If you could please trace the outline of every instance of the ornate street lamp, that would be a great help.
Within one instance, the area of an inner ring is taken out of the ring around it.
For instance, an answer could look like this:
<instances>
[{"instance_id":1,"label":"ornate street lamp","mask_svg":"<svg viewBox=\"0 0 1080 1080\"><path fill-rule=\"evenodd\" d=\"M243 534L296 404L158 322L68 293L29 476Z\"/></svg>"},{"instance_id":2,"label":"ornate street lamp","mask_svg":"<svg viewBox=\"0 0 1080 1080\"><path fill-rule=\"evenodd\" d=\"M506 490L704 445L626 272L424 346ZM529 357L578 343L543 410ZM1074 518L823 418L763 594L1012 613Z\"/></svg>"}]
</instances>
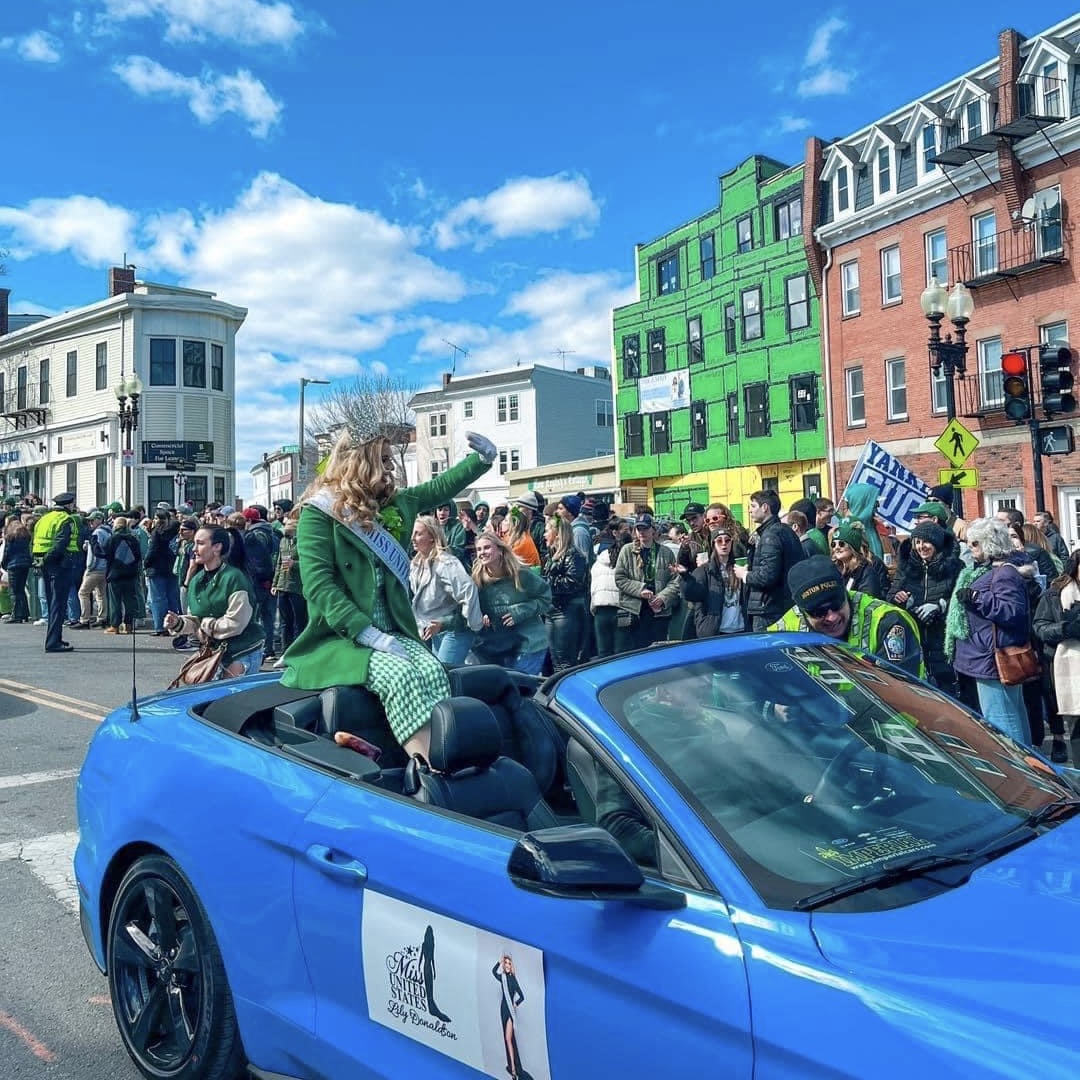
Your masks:
<instances>
[{"instance_id":1,"label":"ornate street lamp","mask_svg":"<svg viewBox=\"0 0 1080 1080\"><path fill-rule=\"evenodd\" d=\"M125 455L130 463L123 467L125 511L130 509L132 504L132 475L134 467L134 435L138 428L139 412L139 401L144 389L142 381L134 371L126 380L122 372L120 381L113 391L118 401L119 425L122 435L122 462Z\"/></svg>"}]
</instances>

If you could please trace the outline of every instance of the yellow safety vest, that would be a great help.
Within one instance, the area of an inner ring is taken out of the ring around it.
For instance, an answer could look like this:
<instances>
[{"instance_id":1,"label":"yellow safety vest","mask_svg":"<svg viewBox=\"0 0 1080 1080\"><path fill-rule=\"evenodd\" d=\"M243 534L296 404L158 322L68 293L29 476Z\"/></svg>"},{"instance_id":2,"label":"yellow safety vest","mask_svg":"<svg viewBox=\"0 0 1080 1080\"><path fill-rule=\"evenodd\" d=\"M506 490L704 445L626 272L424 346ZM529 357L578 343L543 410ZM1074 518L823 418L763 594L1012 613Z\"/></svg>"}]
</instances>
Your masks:
<instances>
[{"instance_id":1,"label":"yellow safety vest","mask_svg":"<svg viewBox=\"0 0 1080 1080\"><path fill-rule=\"evenodd\" d=\"M57 535L67 521L71 521L71 531L67 547L68 552L73 554L79 552L79 528L77 518L61 509L54 509L43 515L34 527L32 538L32 555L37 556L46 555L51 551Z\"/></svg>"}]
</instances>

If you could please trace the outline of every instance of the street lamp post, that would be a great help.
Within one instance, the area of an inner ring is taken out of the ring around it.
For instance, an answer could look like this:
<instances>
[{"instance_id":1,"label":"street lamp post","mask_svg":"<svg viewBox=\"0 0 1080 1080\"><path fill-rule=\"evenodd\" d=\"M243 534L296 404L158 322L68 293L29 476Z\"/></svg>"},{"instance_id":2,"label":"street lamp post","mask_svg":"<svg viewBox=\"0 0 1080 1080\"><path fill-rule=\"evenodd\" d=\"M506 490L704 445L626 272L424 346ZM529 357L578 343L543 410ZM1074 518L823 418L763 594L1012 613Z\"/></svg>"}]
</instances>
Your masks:
<instances>
[{"instance_id":1,"label":"street lamp post","mask_svg":"<svg viewBox=\"0 0 1080 1080\"><path fill-rule=\"evenodd\" d=\"M121 444L122 467L124 478L124 493L125 511L132 507L132 476L134 469L134 435L138 428L139 411L138 406L144 387L138 375L133 371L130 377L125 380L122 374L120 383L114 388L119 407L119 424L122 435ZM129 464L123 465L126 450Z\"/></svg>"},{"instance_id":2,"label":"street lamp post","mask_svg":"<svg viewBox=\"0 0 1080 1080\"><path fill-rule=\"evenodd\" d=\"M970 292L963 283L957 282L950 293L934 276L921 295L920 304L930 326L928 345L930 369L934 378L944 373L947 417L950 423L956 419L955 377L965 375L967 350L966 329L974 310L974 302ZM958 515L962 514L962 492L954 488L952 508ZM952 333L941 334L941 322L947 314L955 330L955 341Z\"/></svg>"},{"instance_id":3,"label":"street lamp post","mask_svg":"<svg viewBox=\"0 0 1080 1080\"><path fill-rule=\"evenodd\" d=\"M297 467L298 477L301 483L306 479L305 458L305 390L308 385L329 385L329 380L300 377L299 402L298 443L299 450Z\"/></svg>"}]
</instances>

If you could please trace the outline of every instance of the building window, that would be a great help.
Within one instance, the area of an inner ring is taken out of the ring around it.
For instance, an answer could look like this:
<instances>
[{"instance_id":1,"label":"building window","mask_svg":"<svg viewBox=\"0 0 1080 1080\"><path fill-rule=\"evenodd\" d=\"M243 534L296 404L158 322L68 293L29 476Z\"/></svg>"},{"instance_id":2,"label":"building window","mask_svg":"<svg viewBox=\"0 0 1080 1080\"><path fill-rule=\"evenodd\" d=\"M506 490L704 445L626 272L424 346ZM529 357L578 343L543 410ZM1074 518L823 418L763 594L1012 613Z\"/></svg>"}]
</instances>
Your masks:
<instances>
[{"instance_id":1,"label":"building window","mask_svg":"<svg viewBox=\"0 0 1080 1080\"><path fill-rule=\"evenodd\" d=\"M172 474L165 476L148 476L146 480L148 505L152 506L159 502L166 502L169 506L173 505L175 497L175 484Z\"/></svg>"},{"instance_id":2,"label":"building window","mask_svg":"<svg viewBox=\"0 0 1080 1080\"><path fill-rule=\"evenodd\" d=\"M670 427L670 413L665 411L650 414L651 422L651 433L652 453L657 455L669 452L671 448Z\"/></svg>"},{"instance_id":3,"label":"building window","mask_svg":"<svg viewBox=\"0 0 1080 1080\"><path fill-rule=\"evenodd\" d=\"M696 450L703 450L707 448L708 434L708 424L707 403L703 400L698 400L691 403L691 449Z\"/></svg>"},{"instance_id":4,"label":"building window","mask_svg":"<svg viewBox=\"0 0 1080 1080\"><path fill-rule=\"evenodd\" d=\"M761 287L755 287L742 292L741 297L743 337L744 341L759 339L763 336L761 305Z\"/></svg>"},{"instance_id":5,"label":"building window","mask_svg":"<svg viewBox=\"0 0 1080 1080\"><path fill-rule=\"evenodd\" d=\"M737 348L737 333L736 308L734 304L729 304L724 306L724 321L725 351L730 354L735 353Z\"/></svg>"},{"instance_id":6,"label":"building window","mask_svg":"<svg viewBox=\"0 0 1080 1080\"><path fill-rule=\"evenodd\" d=\"M837 209L838 213L848 211L850 203L849 180L849 170L847 166L843 166L838 169L836 180L836 187Z\"/></svg>"},{"instance_id":7,"label":"building window","mask_svg":"<svg viewBox=\"0 0 1080 1080\"><path fill-rule=\"evenodd\" d=\"M628 380L640 378L640 338L639 334L623 335L622 344L624 378Z\"/></svg>"},{"instance_id":8,"label":"building window","mask_svg":"<svg viewBox=\"0 0 1080 1080\"><path fill-rule=\"evenodd\" d=\"M735 392L727 393L726 400L727 437L729 444L739 443L740 433L738 406L738 396Z\"/></svg>"},{"instance_id":9,"label":"building window","mask_svg":"<svg viewBox=\"0 0 1080 1080\"><path fill-rule=\"evenodd\" d=\"M27 367L24 365L18 368L17 373L16 408L22 410L27 409L28 379Z\"/></svg>"},{"instance_id":10,"label":"building window","mask_svg":"<svg viewBox=\"0 0 1080 1080\"><path fill-rule=\"evenodd\" d=\"M78 461L71 461L66 464L65 473L65 489L70 492L74 493L76 496L75 506L80 505L78 497Z\"/></svg>"},{"instance_id":11,"label":"building window","mask_svg":"<svg viewBox=\"0 0 1080 1080\"><path fill-rule=\"evenodd\" d=\"M664 327L647 331L647 374L663 373L666 369L666 355L665 332Z\"/></svg>"},{"instance_id":12,"label":"building window","mask_svg":"<svg viewBox=\"0 0 1080 1080\"><path fill-rule=\"evenodd\" d=\"M883 195L891 191L891 147L881 147L877 151L876 164L877 193Z\"/></svg>"},{"instance_id":13,"label":"building window","mask_svg":"<svg viewBox=\"0 0 1080 1080\"><path fill-rule=\"evenodd\" d=\"M431 437L442 437L446 435L447 429L447 414L443 412L429 414L429 433Z\"/></svg>"},{"instance_id":14,"label":"building window","mask_svg":"<svg viewBox=\"0 0 1080 1080\"><path fill-rule=\"evenodd\" d=\"M972 217L972 226L975 249L975 258L976 272L981 275L995 272L997 268L996 214L992 211Z\"/></svg>"},{"instance_id":15,"label":"building window","mask_svg":"<svg viewBox=\"0 0 1080 1080\"><path fill-rule=\"evenodd\" d=\"M898 357L886 361L887 413L889 420L902 420L907 419L906 375L904 358Z\"/></svg>"},{"instance_id":16,"label":"building window","mask_svg":"<svg viewBox=\"0 0 1080 1080\"><path fill-rule=\"evenodd\" d=\"M226 497L225 482L225 477L214 477L214 500L223 505Z\"/></svg>"},{"instance_id":17,"label":"building window","mask_svg":"<svg viewBox=\"0 0 1080 1080\"><path fill-rule=\"evenodd\" d=\"M516 471L520 469L520 450L516 449L505 449L499 451L499 474L504 475L509 471Z\"/></svg>"},{"instance_id":18,"label":"building window","mask_svg":"<svg viewBox=\"0 0 1080 1080\"><path fill-rule=\"evenodd\" d=\"M946 285L948 281L947 249L946 233L944 229L925 234L926 274L926 283L930 283L931 279L936 279L939 284Z\"/></svg>"},{"instance_id":19,"label":"building window","mask_svg":"<svg viewBox=\"0 0 1080 1080\"><path fill-rule=\"evenodd\" d=\"M661 257L657 260L658 295L665 295L679 290L679 257L677 251Z\"/></svg>"},{"instance_id":20,"label":"building window","mask_svg":"<svg viewBox=\"0 0 1080 1080\"><path fill-rule=\"evenodd\" d=\"M800 195L785 202L778 204L776 208L776 234L778 241L802 235L802 201Z\"/></svg>"},{"instance_id":21,"label":"building window","mask_svg":"<svg viewBox=\"0 0 1080 1080\"><path fill-rule=\"evenodd\" d=\"M1002 344L1000 336L977 341L979 387L981 404L985 408L1001 407L1004 403L1004 394L1001 368Z\"/></svg>"},{"instance_id":22,"label":"building window","mask_svg":"<svg viewBox=\"0 0 1080 1080\"><path fill-rule=\"evenodd\" d=\"M496 406L497 420L498 423L516 422L519 420L519 399L517 394L512 394L508 395L502 395L497 398Z\"/></svg>"},{"instance_id":23,"label":"building window","mask_svg":"<svg viewBox=\"0 0 1080 1080\"><path fill-rule=\"evenodd\" d=\"M860 311L860 290L858 261L852 261L841 265L842 299L842 311L844 316L857 315Z\"/></svg>"},{"instance_id":24,"label":"building window","mask_svg":"<svg viewBox=\"0 0 1080 1080\"><path fill-rule=\"evenodd\" d=\"M176 386L176 343L174 339L150 338L150 357L149 380L151 385Z\"/></svg>"},{"instance_id":25,"label":"building window","mask_svg":"<svg viewBox=\"0 0 1080 1080\"><path fill-rule=\"evenodd\" d=\"M1042 104L1042 115L1047 117L1064 118L1064 112L1062 106L1062 81L1059 77L1059 63L1055 60L1044 65L1041 72Z\"/></svg>"},{"instance_id":26,"label":"building window","mask_svg":"<svg viewBox=\"0 0 1080 1080\"><path fill-rule=\"evenodd\" d=\"M643 456L644 452L643 439L643 428L642 415L638 414L627 414L624 418L624 453L625 457Z\"/></svg>"},{"instance_id":27,"label":"building window","mask_svg":"<svg viewBox=\"0 0 1080 1080\"><path fill-rule=\"evenodd\" d=\"M605 427L609 428L613 427L613 417L614 413L613 402L609 399L596 399L595 403L596 407L596 422L598 427Z\"/></svg>"},{"instance_id":28,"label":"building window","mask_svg":"<svg viewBox=\"0 0 1080 1080\"><path fill-rule=\"evenodd\" d=\"M692 364L704 362L704 355L702 321L700 316L694 316L687 321L689 362Z\"/></svg>"},{"instance_id":29,"label":"building window","mask_svg":"<svg viewBox=\"0 0 1080 1080\"><path fill-rule=\"evenodd\" d=\"M474 402L471 400L467 400L463 402L463 415L465 419L471 419L474 415Z\"/></svg>"},{"instance_id":30,"label":"building window","mask_svg":"<svg viewBox=\"0 0 1080 1080\"><path fill-rule=\"evenodd\" d=\"M847 368L845 372L845 385L847 408L847 424L852 427L865 425L866 420L863 369L860 365Z\"/></svg>"},{"instance_id":31,"label":"building window","mask_svg":"<svg viewBox=\"0 0 1080 1080\"><path fill-rule=\"evenodd\" d=\"M791 429L793 433L816 430L818 423L816 376L811 373L793 376L789 381L789 392L791 411Z\"/></svg>"},{"instance_id":32,"label":"building window","mask_svg":"<svg viewBox=\"0 0 1080 1080\"><path fill-rule=\"evenodd\" d=\"M223 346L219 344L211 344L211 389L220 391L224 389L224 362L223 357L224 353Z\"/></svg>"},{"instance_id":33,"label":"building window","mask_svg":"<svg viewBox=\"0 0 1080 1080\"><path fill-rule=\"evenodd\" d=\"M902 298L900 250L898 245L894 245L881 250L881 259L882 304L886 305L899 302Z\"/></svg>"},{"instance_id":34,"label":"building window","mask_svg":"<svg viewBox=\"0 0 1080 1080\"><path fill-rule=\"evenodd\" d=\"M768 383L756 383L744 387L744 403L746 438L766 437L769 432L768 399Z\"/></svg>"},{"instance_id":35,"label":"building window","mask_svg":"<svg viewBox=\"0 0 1080 1080\"><path fill-rule=\"evenodd\" d=\"M1040 339L1040 344L1045 345L1057 342L1068 343L1068 323L1064 321L1051 324L1044 324L1039 327Z\"/></svg>"},{"instance_id":36,"label":"building window","mask_svg":"<svg viewBox=\"0 0 1080 1080\"><path fill-rule=\"evenodd\" d=\"M752 219L751 215L744 215L738 219L736 224L737 232L737 253L747 253L753 248Z\"/></svg>"},{"instance_id":37,"label":"building window","mask_svg":"<svg viewBox=\"0 0 1080 1080\"><path fill-rule=\"evenodd\" d=\"M108 383L108 347L107 342L98 342L95 347L95 390L103 390L107 389Z\"/></svg>"},{"instance_id":38,"label":"building window","mask_svg":"<svg viewBox=\"0 0 1080 1080\"><path fill-rule=\"evenodd\" d=\"M806 274L787 279L785 286L786 292L787 327L789 331L804 328L809 325L808 281Z\"/></svg>"},{"instance_id":39,"label":"building window","mask_svg":"<svg viewBox=\"0 0 1080 1080\"><path fill-rule=\"evenodd\" d=\"M108 491L108 473L109 457L97 457L95 461L95 493L94 506L103 507L109 502Z\"/></svg>"},{"instance_id":40,"label":"building window","mask_svg":"<svg viewBox=\"0 0 1080 1080\"><path fill-rule=\"evenodd\" d=\"M5 373L0 370L0 412L4 412L8 411L8 406L5 397Z\"/></svg>"},{"instance_id":41,"label":"building window","mask_svg":"<svg viewBox=\"0 0 1080 1080\"><path fill-rule=\"evenodd\" d=\"M207 489L208 477L188 474L182 493L186 502L192 504L194 511L199 512L205 508L207 500Z\"/></svg>"},{"instance_id":42,"label":"building window","mask_svg":"<svg viewBox=\"0 0 1080 1080\"><path fill-rule=\"evenodd\" d=\"M1042 256L1062 252L1062 213L1060 187L1056 186L1036 192L1037 244L1037 255Z\"/></svg>"},{"instance_id":43,"label":"building window","mask_svg":"<svg viewBox=\"0 0 1080 1080\"><path fill-rule=\"evenodd\" d=\"M947 412L947 382L943 368L939 368L936 374L931 369L931 407L934 414Z\"/></svg>"},{"instance_id":44,"label":"building window","mask_svg":"<svg viewBox=\"0 0 1080 1080\"><path fill-rule=\"evenodd\" d=\"M73 397L77 395L77 351L69 351L66 356L66 397Z\"/></svg>"},{"instance_id":45,"label":"building window","mask_svg":"<svg viewBox=\"0 0 1080 1080\"><path fill-rule=\"evenodd\" d=\"M923 127L921 136L923 172L928 175L937 169L937 165L934 159L937 149L937 133L936 126L932 123L928 123Z\"/></svg>"},{"instance_id":46,"label":"building window","mask_svg":"<svg viewBox=\"0 0 1080 1080\"><path fill-rule=\"evenodd\" d=\"M202 341L183 340L183 386L193 388L206 388L206 343Z\"/></svg>"},{"instance_id":47,"label":"building window","mask_svg":"<svg viewBox=\"0 0 1080 1080\"><path fill-rule=\"evenodd\" d=\"M40 361L39 366L39 403L43 405L50 403L50 358L45 358Z\"/></svg>"},{"instance_id":48,"label":"building window","mask_svg":"<svg viewBox=\"0 0 1080 1080\"><path fill-rule=\"evenodd\" d=\"M707 280L715 276L716 270L715 247L715 236L713 232L701 237L699 241L699 250L702 280Z\"/></svg>"},{"instance_id":49,"label":"building window","mask_svg":"<svg viewBox=\"0 0 1080 1080\"><path fill-rule=\"evenodd\" d=\"M969 141L978 138L982 133L982 108L980 100L972 100L967 103L964 110L964 122L965 140Z\"/></svg>"}]
</instances>

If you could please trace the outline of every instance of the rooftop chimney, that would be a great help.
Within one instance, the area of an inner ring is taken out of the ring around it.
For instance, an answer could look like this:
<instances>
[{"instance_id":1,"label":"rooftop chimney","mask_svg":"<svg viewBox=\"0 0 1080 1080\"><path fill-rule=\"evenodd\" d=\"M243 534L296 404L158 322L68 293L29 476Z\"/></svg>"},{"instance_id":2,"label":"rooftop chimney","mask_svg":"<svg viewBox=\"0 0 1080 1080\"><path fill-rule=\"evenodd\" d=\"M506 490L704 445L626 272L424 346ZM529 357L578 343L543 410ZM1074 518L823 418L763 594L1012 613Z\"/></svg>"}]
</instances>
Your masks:
<instances>
[{"instance_id":1,"label":"rooftop chimney","mask_svg":"<svg viewBox=\"0 0 1080 1080\"><path fill-rule=\"evenodd\" d=\"M452 376L451 373L444 372L442 375L442 388L446 389L450 384Z\"/></svg>"},{"instance_id":2,"label":"rooftop chimney","mask_svg":"<svg viewBox=\"0 0 1080 1080\"><path fill-rule=\"evenodd\" d=\"M122 293L133 293L135 289L135 268L132 264L124 267L110 267L108 283L110 297L116 296Z\"/></svg>"},{"instance_id":3,"label":"rooftop chimney","mask_svg":"<svg viewBox=\"0 0 1080 1080\"><path fill-rule=\"evenodd\" d=\"M9 331L9 301L10 289L4 288L0 288L0 336L6 335Z\"/></svg>"}]
</instances>

